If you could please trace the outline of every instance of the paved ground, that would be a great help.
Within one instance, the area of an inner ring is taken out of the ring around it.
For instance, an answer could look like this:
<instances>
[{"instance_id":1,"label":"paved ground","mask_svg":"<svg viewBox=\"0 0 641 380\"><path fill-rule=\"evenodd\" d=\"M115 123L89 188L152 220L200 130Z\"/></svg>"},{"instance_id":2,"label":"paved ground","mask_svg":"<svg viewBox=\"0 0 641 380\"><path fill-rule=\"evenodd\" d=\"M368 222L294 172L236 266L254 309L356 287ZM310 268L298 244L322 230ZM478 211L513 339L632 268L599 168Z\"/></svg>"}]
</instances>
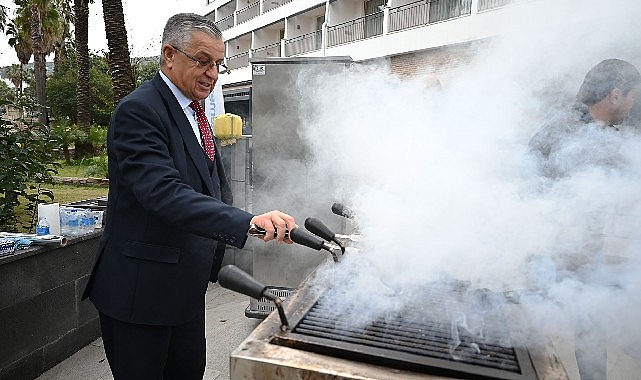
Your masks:
<instances>
[{"instance_id":1,"label":"paved ground","mask_svg":"<svg viewBox=\"0 0 641 380\"><path fill-rule=\"evenodd\" d=\"M261 320L246 318L244 314L245 309L249 304L249 298L216 285L211 285L206 295L206 327L207 349L207 363L204 380L228 380L230 376L229 371L229 355L251 333ZM113 380L102 346L102 340L99 339L85 347L72 356L43 374L37 380Z\"/></svg>"}]
</instances>

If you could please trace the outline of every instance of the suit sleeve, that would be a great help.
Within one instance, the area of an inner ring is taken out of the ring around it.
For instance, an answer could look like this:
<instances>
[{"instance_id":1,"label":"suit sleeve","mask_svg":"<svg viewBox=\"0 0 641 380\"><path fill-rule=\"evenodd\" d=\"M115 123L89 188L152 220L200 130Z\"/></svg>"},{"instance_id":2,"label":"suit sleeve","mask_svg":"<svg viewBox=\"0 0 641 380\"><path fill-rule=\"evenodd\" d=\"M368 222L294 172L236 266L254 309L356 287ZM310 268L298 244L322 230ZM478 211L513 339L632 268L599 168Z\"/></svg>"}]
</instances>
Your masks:
<instances>
[{"instance_id":1,"label":"suit sleeve","mask_svg":"<svg viewBox=\"0 0 641 380\"><path fill-rule=\"evenodd\" d=\"M129 189L140 206L166 222L186 231L218 240L237 247L242 247L246 240L249 223L253 215L197 191L186 182L178 167L187 163L190 158L187 154L176 121L172 119L169 112L163 111L163 106L152 106L138 98L128 98L119 105L112 119L109 154L115 158L117 174L122 188ZM187 122L186 118L177 122Z\"/></svg>"}]
</instances>

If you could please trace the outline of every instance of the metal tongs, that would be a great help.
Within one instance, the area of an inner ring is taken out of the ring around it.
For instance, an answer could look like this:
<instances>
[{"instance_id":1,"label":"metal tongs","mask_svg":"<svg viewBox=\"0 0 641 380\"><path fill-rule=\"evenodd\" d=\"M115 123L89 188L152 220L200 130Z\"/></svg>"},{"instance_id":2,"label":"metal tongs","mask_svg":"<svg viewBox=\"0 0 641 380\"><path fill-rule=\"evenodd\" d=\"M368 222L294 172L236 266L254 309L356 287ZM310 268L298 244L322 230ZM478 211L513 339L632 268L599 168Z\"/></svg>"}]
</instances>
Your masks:
<instances>
[{"instance_id":1,"label":"metal tongs","mask_svg":"<svg viewBox=\"0 0 641 380\"><path fill-rule=\"evenodd\" d=\"M253 224L250 224L250 229L249 227L248 235L255 237L261 238L265 236L266 236L266 230ZM289 230L285 230L285 238L289 238ZM274 238L278 237L277 236L277 231L275 231L274 234Z\"/></svg>"},{"instance_id":2,"label":"metal tongs","mask_svg":"<svg viewBox=\"0 0 641 380\"><path fill-rule=\"evenodd\" d=\"M286 230L285 237L290 239L294 242L313 249L318 250L322 249L328 251L333 257L334 262L339 262L344 250L343 246L327 243L321 239L320 239L301 228L295 228L291 230ZM251 224L248 233L251 236L261 238L266 236L266 230L255 225Z\"/></svg>"}]
</instances>

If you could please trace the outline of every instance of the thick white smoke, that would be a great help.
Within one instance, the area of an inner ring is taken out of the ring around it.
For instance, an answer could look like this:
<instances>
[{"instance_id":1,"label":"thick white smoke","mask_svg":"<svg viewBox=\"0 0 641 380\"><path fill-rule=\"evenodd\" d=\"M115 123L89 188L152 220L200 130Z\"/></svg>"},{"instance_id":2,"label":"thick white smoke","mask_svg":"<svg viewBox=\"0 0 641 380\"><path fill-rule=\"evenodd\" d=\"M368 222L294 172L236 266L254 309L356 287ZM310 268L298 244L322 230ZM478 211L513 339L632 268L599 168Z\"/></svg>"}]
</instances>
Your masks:
<instances>
[{"instance_id":1,"label":"thick white smoke","mask_svg":"<svg viewBox=\"0 0 641 380\"><path fill-rule=\"evenodd\" d=\"M334 189L336 200L349 204L358 214L357 222L364 239L360 254L348 255L340 265L329 265L319 275L318 286L331 289L338 313L350 313L351 320L366 321L384 311L400 310L415 302L421 307L419 295L435 281L460 280L474 289L486 288L503 295L518 296L518 321L513 321L524 339L590 326L618 342L629 352L641 339L641 302L639 298L641 283L641 194L641 137L634 131L588 133L582 146L567 154L570 175L554 181L537 175L535 160L527 152L528 141L545 122L571 104L587 70L605 58L621 58L641 67L640 1L632 0L602 1L532 1L505 26L505 32L480 50L475 61L445 82L441 92L427 92L421 82L397 78L385 67L355 67L350 72L330 77L303 79L302 101L316 112L307 116L304 134L314 154L318 170L324 170L344 184ZM620 162L614 167L599 164L603 156Z\"/></svg>"}]
</instances>

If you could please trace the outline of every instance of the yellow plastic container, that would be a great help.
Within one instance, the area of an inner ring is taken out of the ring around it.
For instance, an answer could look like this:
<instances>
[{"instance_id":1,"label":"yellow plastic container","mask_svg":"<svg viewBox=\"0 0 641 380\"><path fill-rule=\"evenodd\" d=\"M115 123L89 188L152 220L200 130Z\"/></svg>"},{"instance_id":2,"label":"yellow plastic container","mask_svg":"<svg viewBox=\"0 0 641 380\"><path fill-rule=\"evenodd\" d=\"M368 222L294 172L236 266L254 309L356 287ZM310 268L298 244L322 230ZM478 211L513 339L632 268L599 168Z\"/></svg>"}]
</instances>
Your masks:
<instances>
[{"instance_id":1,"label":"yellow plastic container","mask_svg":"<svg viewBox=\"0 0 641 380\"><path fill-rule=\"evenodd\" d=\"M229 113L219 115L214 118L214 133L216 137L220 140L226 140L237 139L242 136L242 120L240 116Z\"/></svg>"}]
</instances>

